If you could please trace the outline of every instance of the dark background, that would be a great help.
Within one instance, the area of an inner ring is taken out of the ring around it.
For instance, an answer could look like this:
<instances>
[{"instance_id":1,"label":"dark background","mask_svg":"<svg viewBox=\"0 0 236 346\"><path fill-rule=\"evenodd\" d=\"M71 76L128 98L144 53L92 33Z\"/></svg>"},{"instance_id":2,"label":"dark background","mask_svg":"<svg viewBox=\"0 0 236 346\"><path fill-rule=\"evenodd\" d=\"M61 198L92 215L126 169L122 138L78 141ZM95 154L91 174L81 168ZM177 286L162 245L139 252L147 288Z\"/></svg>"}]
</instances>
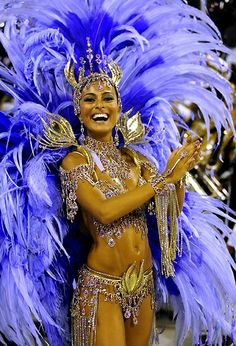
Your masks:
<instances>
[{"instance_id":1,"label":"dark background","mask_svg":"<svg viewBox=\"0 0 236 346\"><path fill-rule=\"evenodd\" d=\"M208 1L194 0L188 0L188 4L198 8L204 10L204 3L207 9L207 13L215 23L221 32L224 42L227 46L232 47L236 47L236 0L213 1L209 0Z\"/></svg>"}]
</instances>

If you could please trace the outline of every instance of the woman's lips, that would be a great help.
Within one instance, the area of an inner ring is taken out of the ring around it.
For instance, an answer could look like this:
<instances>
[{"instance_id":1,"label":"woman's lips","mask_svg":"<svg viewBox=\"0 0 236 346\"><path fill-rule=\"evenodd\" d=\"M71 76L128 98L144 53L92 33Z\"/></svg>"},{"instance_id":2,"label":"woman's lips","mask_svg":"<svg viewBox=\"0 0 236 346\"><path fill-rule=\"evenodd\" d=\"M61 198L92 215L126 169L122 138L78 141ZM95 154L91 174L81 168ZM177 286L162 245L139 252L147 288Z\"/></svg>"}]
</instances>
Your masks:
<instances>
[{"instance_id":1,"label":"woman's lips","mask_svg":"<svg viewBox=\"0 0 236 346\"><path fill-rule=\"evenodd\" d=\"M94 114L92 117L93 120L97 122L106 122L109 118L108 114L102 113L98 113L100 114Z\"/></svg>"}]
</instances>

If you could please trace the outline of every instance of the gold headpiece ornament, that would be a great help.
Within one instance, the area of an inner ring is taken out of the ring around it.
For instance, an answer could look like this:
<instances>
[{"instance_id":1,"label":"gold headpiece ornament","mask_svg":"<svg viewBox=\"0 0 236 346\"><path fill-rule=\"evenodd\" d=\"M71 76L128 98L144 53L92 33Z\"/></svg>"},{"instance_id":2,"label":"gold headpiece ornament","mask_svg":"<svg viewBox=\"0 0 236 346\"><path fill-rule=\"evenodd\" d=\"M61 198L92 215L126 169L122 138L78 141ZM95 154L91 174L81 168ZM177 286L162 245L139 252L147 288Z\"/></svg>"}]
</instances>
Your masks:
<instances>
[{"instance_id":1,"label":"gold headpiece ornament","mask_svg":"<svg viewBox=\"0 0 236 346\"><path fill-rule=\"evenodd\" d=\"M49 149L53 149L66 148L70 146L77 146L79 145L76 139L75 135L71 126L69 122L63 117L57 114L49 113L48 112L46 120L41 118L43 125L44 132L43 130L43 136L38 136L37 140L41 147Z\"/></svg>"},{"instance_id":2,"label":"gold headpiece ornament","mask_svg":"<svg viewBox=\"0 0 236 346\"><path fill-rule=\"evenodd\" d=\"M75 66L74 62L71 66L70 60L66 65L64 71L65 76L67 80L74 89L74 94L73 98L75 110L76 115L79 115L80 111L79 103L81 97L81 93L84 87L88 87L92 83L98 81L99 83L97 88L102 89L102 83L106 84L109 88L113 86L116 89L118 98L118 102L121 106L120 96L118 86L122 77L122 72L119 66L113 61L107 61L105 57L102 62L100 54L96 54L94 60L94 55L91 46L90 38L87 37L87 60L81 56L80 60L81 66L79 69L79 73L78 80L76 80L75 73ZM86 76L86 71L85 67L87 64L89 67L89 72ZM98 72L94 70L94 63L96 63ZM102 65L104 66L102 69Z\"/></svg>"}]
</instances>

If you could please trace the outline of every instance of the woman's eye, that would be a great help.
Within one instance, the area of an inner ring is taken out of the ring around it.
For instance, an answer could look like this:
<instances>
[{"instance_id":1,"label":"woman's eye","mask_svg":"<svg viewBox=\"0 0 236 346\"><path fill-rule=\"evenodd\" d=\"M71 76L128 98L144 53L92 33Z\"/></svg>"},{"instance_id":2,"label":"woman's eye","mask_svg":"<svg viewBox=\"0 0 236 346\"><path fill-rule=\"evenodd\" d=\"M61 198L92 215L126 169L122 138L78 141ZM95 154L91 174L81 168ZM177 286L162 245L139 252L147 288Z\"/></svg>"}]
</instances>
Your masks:
<instances>
[{"instance_id":1,"label":"woman's eye","mask_svg":"<svg viewBox=\"0 0 236 346\"><path fill-rule=\"evenodd\" d=\"M85 99L84 97L84 102L94 102L94 98L90 97L86 97Z\"/></svg>"},{"instance_id":2,"label":"woman's eye","mask_svg":"<svg viewBox=\"0 0 236 346\"><path fill-rule=\"evenodd\" d=\"M111 96L108 96L103 99L106 101L113 101L115 99Z\"/></svg>"}]
</instances>

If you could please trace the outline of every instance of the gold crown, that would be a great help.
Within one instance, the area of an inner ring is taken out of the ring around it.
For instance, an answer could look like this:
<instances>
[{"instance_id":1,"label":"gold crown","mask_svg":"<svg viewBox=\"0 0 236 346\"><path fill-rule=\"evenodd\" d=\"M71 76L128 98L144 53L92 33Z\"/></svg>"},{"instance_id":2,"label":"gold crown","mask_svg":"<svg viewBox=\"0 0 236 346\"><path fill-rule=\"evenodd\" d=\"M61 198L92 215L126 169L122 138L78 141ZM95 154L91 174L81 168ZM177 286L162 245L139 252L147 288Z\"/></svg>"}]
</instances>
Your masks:
<instances>
[{"instance_id":1,"label":"gold crown","mask_svg":"<svg viewBox=\"0 0 236 346\"><path fill-rule=\"evenodd\" d=\"M102 62L100 54L96 54L95 59L96 64L98 67L99 72L94 71L94 58L93 51L91 47L91 43L89 38L87 36L87 60L82 57L80 58L81 66L79 69L79 76L77 82L75 75L75 64L70 65L70 60L66 65L64 71L67 81L74 87L72 88L77 88L81 89L89 82L99 80L103 80L103 78L105 82L110 82L111 85L118 87L120 81L122 76L122 71L118 65L113 61L108 61L105 56ZM85 76L85 66L87 63L89 66L89 73ZM105 66L102 69L102 63Z\"/></svg>"},{"instance_id":2,"label":"gold crown","mask_svg":"<svg viewBox=\"0 0 236 346\"><path fill-rule=\"evenodd\" d=\"M118 100L119 105L121 106L120 94L119 93L118 86L122 77L122 71L118 65L113 61L108 61L105 56L102 62L100 54L95 54L95 61L93 51L91 47L91 43L89 38L87 36L87 60L82 57L80 58L81 66L79 69L79 73L78 80L76 80L75 71L75 66L74 62L71 66L70 60L66 65L64 71L65 76L67 80L74 89L73 101L74 101L75 114L78 115L80 114L80 106L79 104L81 96L82 89L86 86L88 86L92 83L97 81L99 82L98 87L102 89L102 83L106 84L110 87L114 86L117 92ZM85 67L87 64L89 67L89 72L86 76L86 71ZM96 63L98 71L94 71L94 61ZM103 69L101 66L104 65Z\"/></svg>"},{"instance_id":3,"label":"gold crown","mask_svg":"<svg viewBox=\"0 0 236 346\"><path fill-rule=\"evenodd\" d=\"M117 88L121 79L122 75L122 72L120 68L114 61L107 63L107 67L108 66L111 73L111 78L108 74L108 73L100 68L99 72L95 72L89 73L86 77L84 67L80 68L78 81L76 81L75 72L75 66L74 62L71 66L70 61L66 64L64 71L67 80L74 89L78 88L80 89L84 87L88 82L91 82L99 80L103 80L106 82L111 82L109 83Z\"/></svg>"}]
</instances>

